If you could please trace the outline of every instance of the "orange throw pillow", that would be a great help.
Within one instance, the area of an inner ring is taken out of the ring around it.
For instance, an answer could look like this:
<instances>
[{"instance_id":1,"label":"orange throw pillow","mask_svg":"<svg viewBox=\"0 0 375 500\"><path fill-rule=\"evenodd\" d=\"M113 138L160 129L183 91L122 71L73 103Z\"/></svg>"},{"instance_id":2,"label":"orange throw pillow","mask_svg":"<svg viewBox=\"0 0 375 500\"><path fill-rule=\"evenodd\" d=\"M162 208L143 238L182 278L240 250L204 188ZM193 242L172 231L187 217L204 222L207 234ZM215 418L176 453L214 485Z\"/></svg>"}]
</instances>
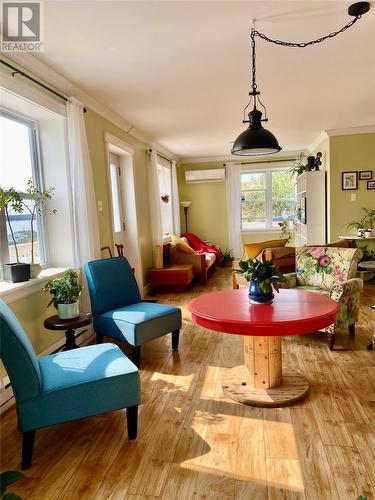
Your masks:
<instances>
[{"instance_id":1,"label":"orange throw pillow","mask_svg":"<svg viewBox=\"0 0 375 500\"><path fill-rule=\"evenodd\" d=\"M243 254L242 258L249 257L253 259L257 257L262 251L267 248L284 247L289 239L280 239L278 240L271 240L263 242L247 244L243 244Z\"/></svg>"}]
</instances>

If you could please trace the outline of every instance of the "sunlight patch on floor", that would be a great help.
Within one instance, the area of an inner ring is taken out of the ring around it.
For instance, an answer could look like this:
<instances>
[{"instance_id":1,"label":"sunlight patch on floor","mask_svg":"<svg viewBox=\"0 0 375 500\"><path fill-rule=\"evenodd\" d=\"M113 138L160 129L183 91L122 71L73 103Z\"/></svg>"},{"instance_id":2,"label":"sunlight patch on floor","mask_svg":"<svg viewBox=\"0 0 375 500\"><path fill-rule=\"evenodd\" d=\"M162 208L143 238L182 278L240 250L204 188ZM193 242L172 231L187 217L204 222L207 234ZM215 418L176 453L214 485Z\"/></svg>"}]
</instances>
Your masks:
<instances>
[{"instance_id":1,"label":"sunlight patch on floor","mask_svg":"<svg viewBox=\"0 0 375 500\"><path fill-rule=\"evenodd\" d=\"M181 468L198 471L200 475L207 474L266 485L296 492L304 492L304 486L293 427L291 423L248 416L235 416L228 406L230 414L207 411L196 411L192 423L192 427L204 440L208 448L207 452L181 463ZM217 407L215 401L211 398L213 408ZM212 369L209 378L215 374L215 369Z\"/></svg>"},{"instance_id":2,"label":"sunlight patch on floor","mask_svg":"<svg viewBox=\"0 0 375 500\"><path fill-rule=\"evenodd\" d=\"M194 374L186 375L173 375L157 372L155 372L152 376L151 380L154 382L161 381L165 382L167 384L163 390L164 392L189 391L194 378Z\"/></svg>"}]
</instances>

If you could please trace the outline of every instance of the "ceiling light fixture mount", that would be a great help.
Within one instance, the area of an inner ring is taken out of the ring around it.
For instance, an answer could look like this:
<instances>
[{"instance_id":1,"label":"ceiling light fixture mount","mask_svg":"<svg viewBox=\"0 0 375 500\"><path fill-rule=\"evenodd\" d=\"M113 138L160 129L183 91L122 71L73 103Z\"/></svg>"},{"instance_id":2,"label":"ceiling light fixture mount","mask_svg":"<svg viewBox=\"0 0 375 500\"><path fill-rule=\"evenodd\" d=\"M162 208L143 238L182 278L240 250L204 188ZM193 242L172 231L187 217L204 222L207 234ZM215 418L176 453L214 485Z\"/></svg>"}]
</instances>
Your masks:
<instances>
[{"instance_id":1,"label":"ceiling light fixture mount","mask_svg":"<svg viewBox=\"0 0 375 500\"><path fill-rule=\"evenodd\" d=\"M263 128L262 122L268 122L266 108L260 100L260 93L257 88L256 79L256 50L255 37L257 36L268 42L278 45L296 48L302 48L320 43L345 31L356 23L370 8L370 2L358 2L349 6L348 10L348 14L354 18L339 30L311 41L298 43L292 42L287 42L270 38L253 27L250 34L251 46L251 57L252 63L250 100L244 109L244 116L243 123L249 123L248 129L241 133L234 142L231 152L235 155L242 156L256 156L272 154L282 150L275 136L269 131ZM246 111L252 104L253 108L248 114L248 120L245 119ZM256 106L264 108L264 118L262 118L263 114Z\"/></svg>"}]
</instances>

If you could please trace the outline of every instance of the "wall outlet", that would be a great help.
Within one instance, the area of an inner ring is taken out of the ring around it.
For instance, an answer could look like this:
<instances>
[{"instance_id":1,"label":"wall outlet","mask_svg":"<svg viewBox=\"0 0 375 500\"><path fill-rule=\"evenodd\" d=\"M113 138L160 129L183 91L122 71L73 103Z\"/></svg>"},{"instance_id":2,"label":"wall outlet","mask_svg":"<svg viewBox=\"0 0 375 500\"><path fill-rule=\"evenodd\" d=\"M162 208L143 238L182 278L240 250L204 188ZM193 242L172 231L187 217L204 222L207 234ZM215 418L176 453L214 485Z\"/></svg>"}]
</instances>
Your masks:
<instances>
[{"instance_id":1,"label":"wall outlet","mask_svg":"<svg viewBox=\"0 0 375 500\"><path fill-rule=\"evenodd\" d=\"M351 196L351 201L353 202L357 201L357 195L356 193L352 193Z\"/></svg>"}]
</instances>

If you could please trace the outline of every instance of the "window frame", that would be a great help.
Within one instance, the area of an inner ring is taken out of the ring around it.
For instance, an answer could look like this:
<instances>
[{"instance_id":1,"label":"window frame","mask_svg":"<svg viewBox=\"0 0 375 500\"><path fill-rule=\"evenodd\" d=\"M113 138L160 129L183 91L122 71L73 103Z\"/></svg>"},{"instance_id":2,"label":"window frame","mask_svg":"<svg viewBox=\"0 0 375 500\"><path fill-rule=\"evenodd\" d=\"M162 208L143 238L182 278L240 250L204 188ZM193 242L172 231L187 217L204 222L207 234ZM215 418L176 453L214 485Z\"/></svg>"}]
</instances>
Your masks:
<instances>
[{"instance_id":1,"label":"window frame","mask_svg":"<svg viewBox=\"0 0 375 500\"><path fill-rule=\"evenodd\" d=\"M159 184L160 208L163 204L161 197L164 193L162 193L160 189L161 185L160 181L162 169L168 169L169 189L169 210L170 220L168 224L170 227L170 232L163 232L163 241L169 239L173 233L173 208L172 185L172 166L167 164L161 160L158 156L157 158L158 180ZM161 208L161 218L162 226L163 228L163 212Z\"/></svg>"},{"instance_id":2,"label":"window frame","mask_svg":"<svg viewBox=\"0 0 375 500\"><path fill-rule=\"evenodd\" d=\"M19 113L10 110L0 105L0 116L24 125L28 127L29 142L31 166L31 173L34 185L38 190L43 191L43 175L40 146L38 124L37 120L34 120ZM40 265L44 268L48 267L47 259L46 232L46 226L43 212L40 214L37 210L36 215L36 221L38 230L38 234ZM5 234L0 234L0 244L4 245L9 248L8 240L4 240L8 236ZM30 199L28 194L24 192L21 193L23 199Z\"/></svg>"},{"instance_id":3,"label":"window frame","mask_svg":"<svg viewBox=\"0 0 375 500\"><path fill-rule=\"evenodd\" d=\"M283 168L277 167L275 168L263 168L251 170L242 170L240 174L240 180L241 200L240 221L241 233L264 232L276 232L280 229L272 226L273 220L272 205L273 201L272 192L272 173L288 172L288 168ZM262 219L265 218L265 228L243 228L243 220L242 209L244 201L242 199L242 192L253 192L264 191L265 195L265 217L254 217L254 220ZM258 189L242 190L242 175L246 174L264 174L264 180L265 189Z\"/></svg>"}]
</instances>

